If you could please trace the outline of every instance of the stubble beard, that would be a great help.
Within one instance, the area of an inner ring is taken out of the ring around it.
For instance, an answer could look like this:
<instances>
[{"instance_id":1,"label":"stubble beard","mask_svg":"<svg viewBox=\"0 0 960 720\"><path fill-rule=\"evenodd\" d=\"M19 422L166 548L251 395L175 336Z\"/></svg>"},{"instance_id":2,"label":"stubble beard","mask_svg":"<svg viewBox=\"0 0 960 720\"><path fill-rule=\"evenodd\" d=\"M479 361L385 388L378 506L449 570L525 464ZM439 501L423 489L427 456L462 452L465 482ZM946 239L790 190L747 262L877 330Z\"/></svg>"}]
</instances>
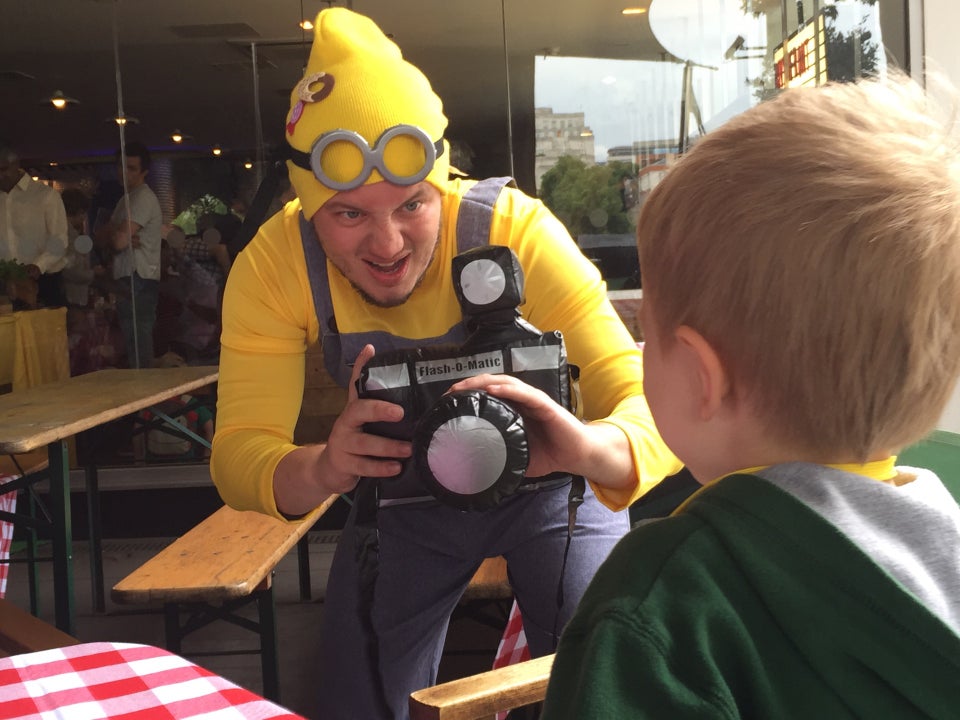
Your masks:
<instances>
[{"instance_id":1,"label":"stubble beard","mask_svg":"<svg viewBox=\"0 0 960 720\"><path fill-rule=\"evenodd\" d=\"M357 293L364 302L375 307L384 308L391 308L403 305L422 284L426 274L434 261L438 250L442 233L442 228L439 228L430 259L419 276L410 292L399 299L391 301L382 301L372 296L347 276L339 266L332 262L331 263L336 270L351 286Z\"/></svg>"}]
</instances>

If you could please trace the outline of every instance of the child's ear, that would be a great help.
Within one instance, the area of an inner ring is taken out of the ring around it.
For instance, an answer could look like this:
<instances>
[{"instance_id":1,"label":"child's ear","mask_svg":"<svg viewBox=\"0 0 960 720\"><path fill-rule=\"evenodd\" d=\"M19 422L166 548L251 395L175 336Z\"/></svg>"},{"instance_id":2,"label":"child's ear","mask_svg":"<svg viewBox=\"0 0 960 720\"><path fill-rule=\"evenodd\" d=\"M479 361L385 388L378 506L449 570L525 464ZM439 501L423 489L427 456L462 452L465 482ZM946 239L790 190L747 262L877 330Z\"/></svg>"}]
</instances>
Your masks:
<instances>
[{"instance_id":1,"label":"child's ear","mask_svg":"<svg viewBox=\"0 0 960 720\"><path fill-rule=\"evenodd\" d=\"M676 340L687 354L699 384L699 412L701 420L709 420L719 411L730 390L729 378L719 357L711 344L698 332L692 328L684 325L677 328L675 335Z\"/></svg>"}]
</instances>

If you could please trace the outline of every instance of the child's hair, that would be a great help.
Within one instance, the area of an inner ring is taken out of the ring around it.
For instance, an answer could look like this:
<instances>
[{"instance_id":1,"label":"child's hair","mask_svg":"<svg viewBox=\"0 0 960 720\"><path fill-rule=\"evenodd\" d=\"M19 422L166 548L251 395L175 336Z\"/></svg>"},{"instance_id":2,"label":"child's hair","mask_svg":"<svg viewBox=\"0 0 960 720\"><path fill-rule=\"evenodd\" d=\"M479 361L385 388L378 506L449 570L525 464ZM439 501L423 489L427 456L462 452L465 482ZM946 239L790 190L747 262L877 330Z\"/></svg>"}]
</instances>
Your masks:
<instances>
[{"instance_id":1,"label":"child's hair","mask_svg":"<svg viewBox=\"0 0 960 720\"><path fill-rule=\"evenodd\" d=\"M700 140L648 197L637 226L644 297L650 299L658 338L667 344L680 324L694 328L714 346L738 390L785 443L826 456L851 455L862 461L879 451L896 451L922 437L939 419L960 370L960 163L953 122L917 83L899 75L885 80L791 90L736 117Z\"/></svg>"}]
</instances>

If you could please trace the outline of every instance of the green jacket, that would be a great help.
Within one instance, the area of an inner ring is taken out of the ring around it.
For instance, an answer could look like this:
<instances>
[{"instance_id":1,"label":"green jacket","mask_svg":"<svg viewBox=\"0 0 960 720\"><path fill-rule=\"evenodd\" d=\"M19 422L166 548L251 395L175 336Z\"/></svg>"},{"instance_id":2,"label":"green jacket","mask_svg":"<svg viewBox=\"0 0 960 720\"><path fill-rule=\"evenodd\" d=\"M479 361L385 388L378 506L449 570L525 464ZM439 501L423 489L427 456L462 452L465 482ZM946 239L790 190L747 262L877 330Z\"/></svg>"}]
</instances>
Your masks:
<instances>
[{"instance_id":1,"label":"green jacket","mask_svg":"<svg viewBox=\"0 0 960 720\"><path fill-rule=\"evenodd\" d=\"M836 528L794 497L758 477L737 474L698 491L677 515L638 527L621 541L598 572L561 639L541 718L824 718L960 718L960 637L897 583Z\"/></svg>"}]
</instances>

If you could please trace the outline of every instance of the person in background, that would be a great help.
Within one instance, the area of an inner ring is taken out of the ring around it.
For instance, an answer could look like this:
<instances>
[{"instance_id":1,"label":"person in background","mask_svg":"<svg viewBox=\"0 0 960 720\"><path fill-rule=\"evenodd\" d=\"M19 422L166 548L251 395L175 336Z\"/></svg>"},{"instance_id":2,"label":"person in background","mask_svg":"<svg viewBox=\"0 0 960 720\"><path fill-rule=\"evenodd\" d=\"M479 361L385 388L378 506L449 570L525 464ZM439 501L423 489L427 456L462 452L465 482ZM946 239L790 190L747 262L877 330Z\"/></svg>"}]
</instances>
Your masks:
<instances>
[{"instance_id":1,"label":"person in background","mask_svg":"<svg viewBox=\"0 0 960 720\"><path fill-rule=\"evenodd\" d=\"M113 276L117 283L117 316L124 336L129 367L150 367L154 361L153 334L159 294L162 214L158 198L146 182L150 164L150 154L146 146L138 142L127 143L125 165L120 150L116 154L118 170L125 182L127 194L117 203L110 221L100 229L116 253L113 259Z\"/></svg>"},{"instance_id":2,"label":"person in background","mask_svg":"<svg viewBox=\"0 0 960 720\"><path fill-rule=\"evenodd\" d=\"M643 205L638 228L640 265L643 274L644 386L662 437L704 486L669 517L639 525L618 544L591 583L559 644L542 714L543 720L606 718L954 718L960 704L960 507L932 471L896 465L896 452L926 436L941 416L960 374L960 140L954 119L908 78L792 90L737 116L699 141L668 173Z\"/></svg>"},{"instance_id":3,"label":"person in background","mask_svg":"<svg viewBox=\"0 0 960 720\"><path fill-rule=\"evenodd\" d=\"M223 290L230 264L227 245L239 229L242 221L231 213L207 213L198 218L196 225L197 235L186 236L177 225L168 233L164 246L164 257L158 309L158 326L155 335L158 351L172 350L184 357L188 364L214 364L218 361Z\"/></svg>"},{"instance_id":4,"label":"person in background","mask_svg":"<svg viewBox=\"0 0 960 720\"><path fill-rule=\"evenodd\" d=\"M95 276L95 270L90 261L90 252L92 248L92 239L87 248L77 248L76 241L78 237L87 235L87 215L90 205L90 198L80 188L66 188L61 194L68 221L68 243L65 266L62 272L65 296L68 306L86 308L89 303L90 285Z\"/></svg>"},{"instance_id":5,"label":"person in background","mask_svg":"<svg viewBox=\"0 0 960 720\"><path fill-rule=\"evenodd\" d=\"M58 307L64 305L61 271L65 265L68 240L68 225L64 205L57 191L40 182L34 180L22 169L18 150L8 141L0 139L0 259L16 261L25 266L30 277L38 282L38 301L48 307Z\"/></svg>"},{"instance_id":6,"label":"person in background","mask_svg":"<svg viewBox=\"0 0 960 720\"><path fill-rule=\"evenodd\" d=\"M208 213L197 219L198 242L201 246L195 246L188 237L184 250L185 254L193 258L214 280L218 288L222 292L231 264L227 246L242 226L242 218L230 212L225 214Z\"/></svg>"},{"instance_id":7,"label":"person in background","mask_svg":"<svg viewBox=\"0 0 960 720\"><path fill-rule=\"evenodd\" d=\"M79 375L98 368L98 351L100 334L94 314L90 307L90 292L95 273L91 260L92 241L87 234L87 215L90 205L90 198L80 188L65 188L61 195L68 219L68 244L65 265L62 272L64 293L67 305L67 330L71 375ZM77 238L86 236L86 240L81 240L78 248Z\"/></svg>"},{"instance_id":8,"label":"person in background","mask_svg":"<svg viewBox=\"0 0 960 720\"><path fill-rule=\"evenodd\" d=\"M337 6L318 13L306 74L292 93L285 138L290 146L289 176L297 197L264 225L234 261L225 289L216 430L210 469L220 494L229 505L293 521L335 494L377 481L386 498L378 507L379 567L369 606L360 587L359 544L356 503L338 544L324 605L317 683L320 706L315 715L327 720L407 717L409 692L435 683L449 615L484 557L505 555L533 655L552 652L556 636L600 562L629 526L626 508L634 498L680 467L656 433L641 389L641 354L609 302L603 280L560 223L539 201L503 184L450 178L443 106L427 80L369 18ZM468 332L455 294L451 261L458 252L458 219L467 216L482 191L490 193L489 227L459 237L513 249L525 273L524 319L537 328L562 331L570 362L579 367L585 423L555 402L526 417L531 453L522 489L487 511L464 512L436 501L420 486L402 498L392 479L411 456L411 443L364 432L366 422L401 420L402 406L357 396L358 375L376 351L465 341ZM325 444L292 444L303 395L306 349L320 342L328 368L350 395ZM574 474L589 480L566 559L569 499ZM540 423L555 425L561 442L543 444Z\"/></svg>"}]
</instances>

